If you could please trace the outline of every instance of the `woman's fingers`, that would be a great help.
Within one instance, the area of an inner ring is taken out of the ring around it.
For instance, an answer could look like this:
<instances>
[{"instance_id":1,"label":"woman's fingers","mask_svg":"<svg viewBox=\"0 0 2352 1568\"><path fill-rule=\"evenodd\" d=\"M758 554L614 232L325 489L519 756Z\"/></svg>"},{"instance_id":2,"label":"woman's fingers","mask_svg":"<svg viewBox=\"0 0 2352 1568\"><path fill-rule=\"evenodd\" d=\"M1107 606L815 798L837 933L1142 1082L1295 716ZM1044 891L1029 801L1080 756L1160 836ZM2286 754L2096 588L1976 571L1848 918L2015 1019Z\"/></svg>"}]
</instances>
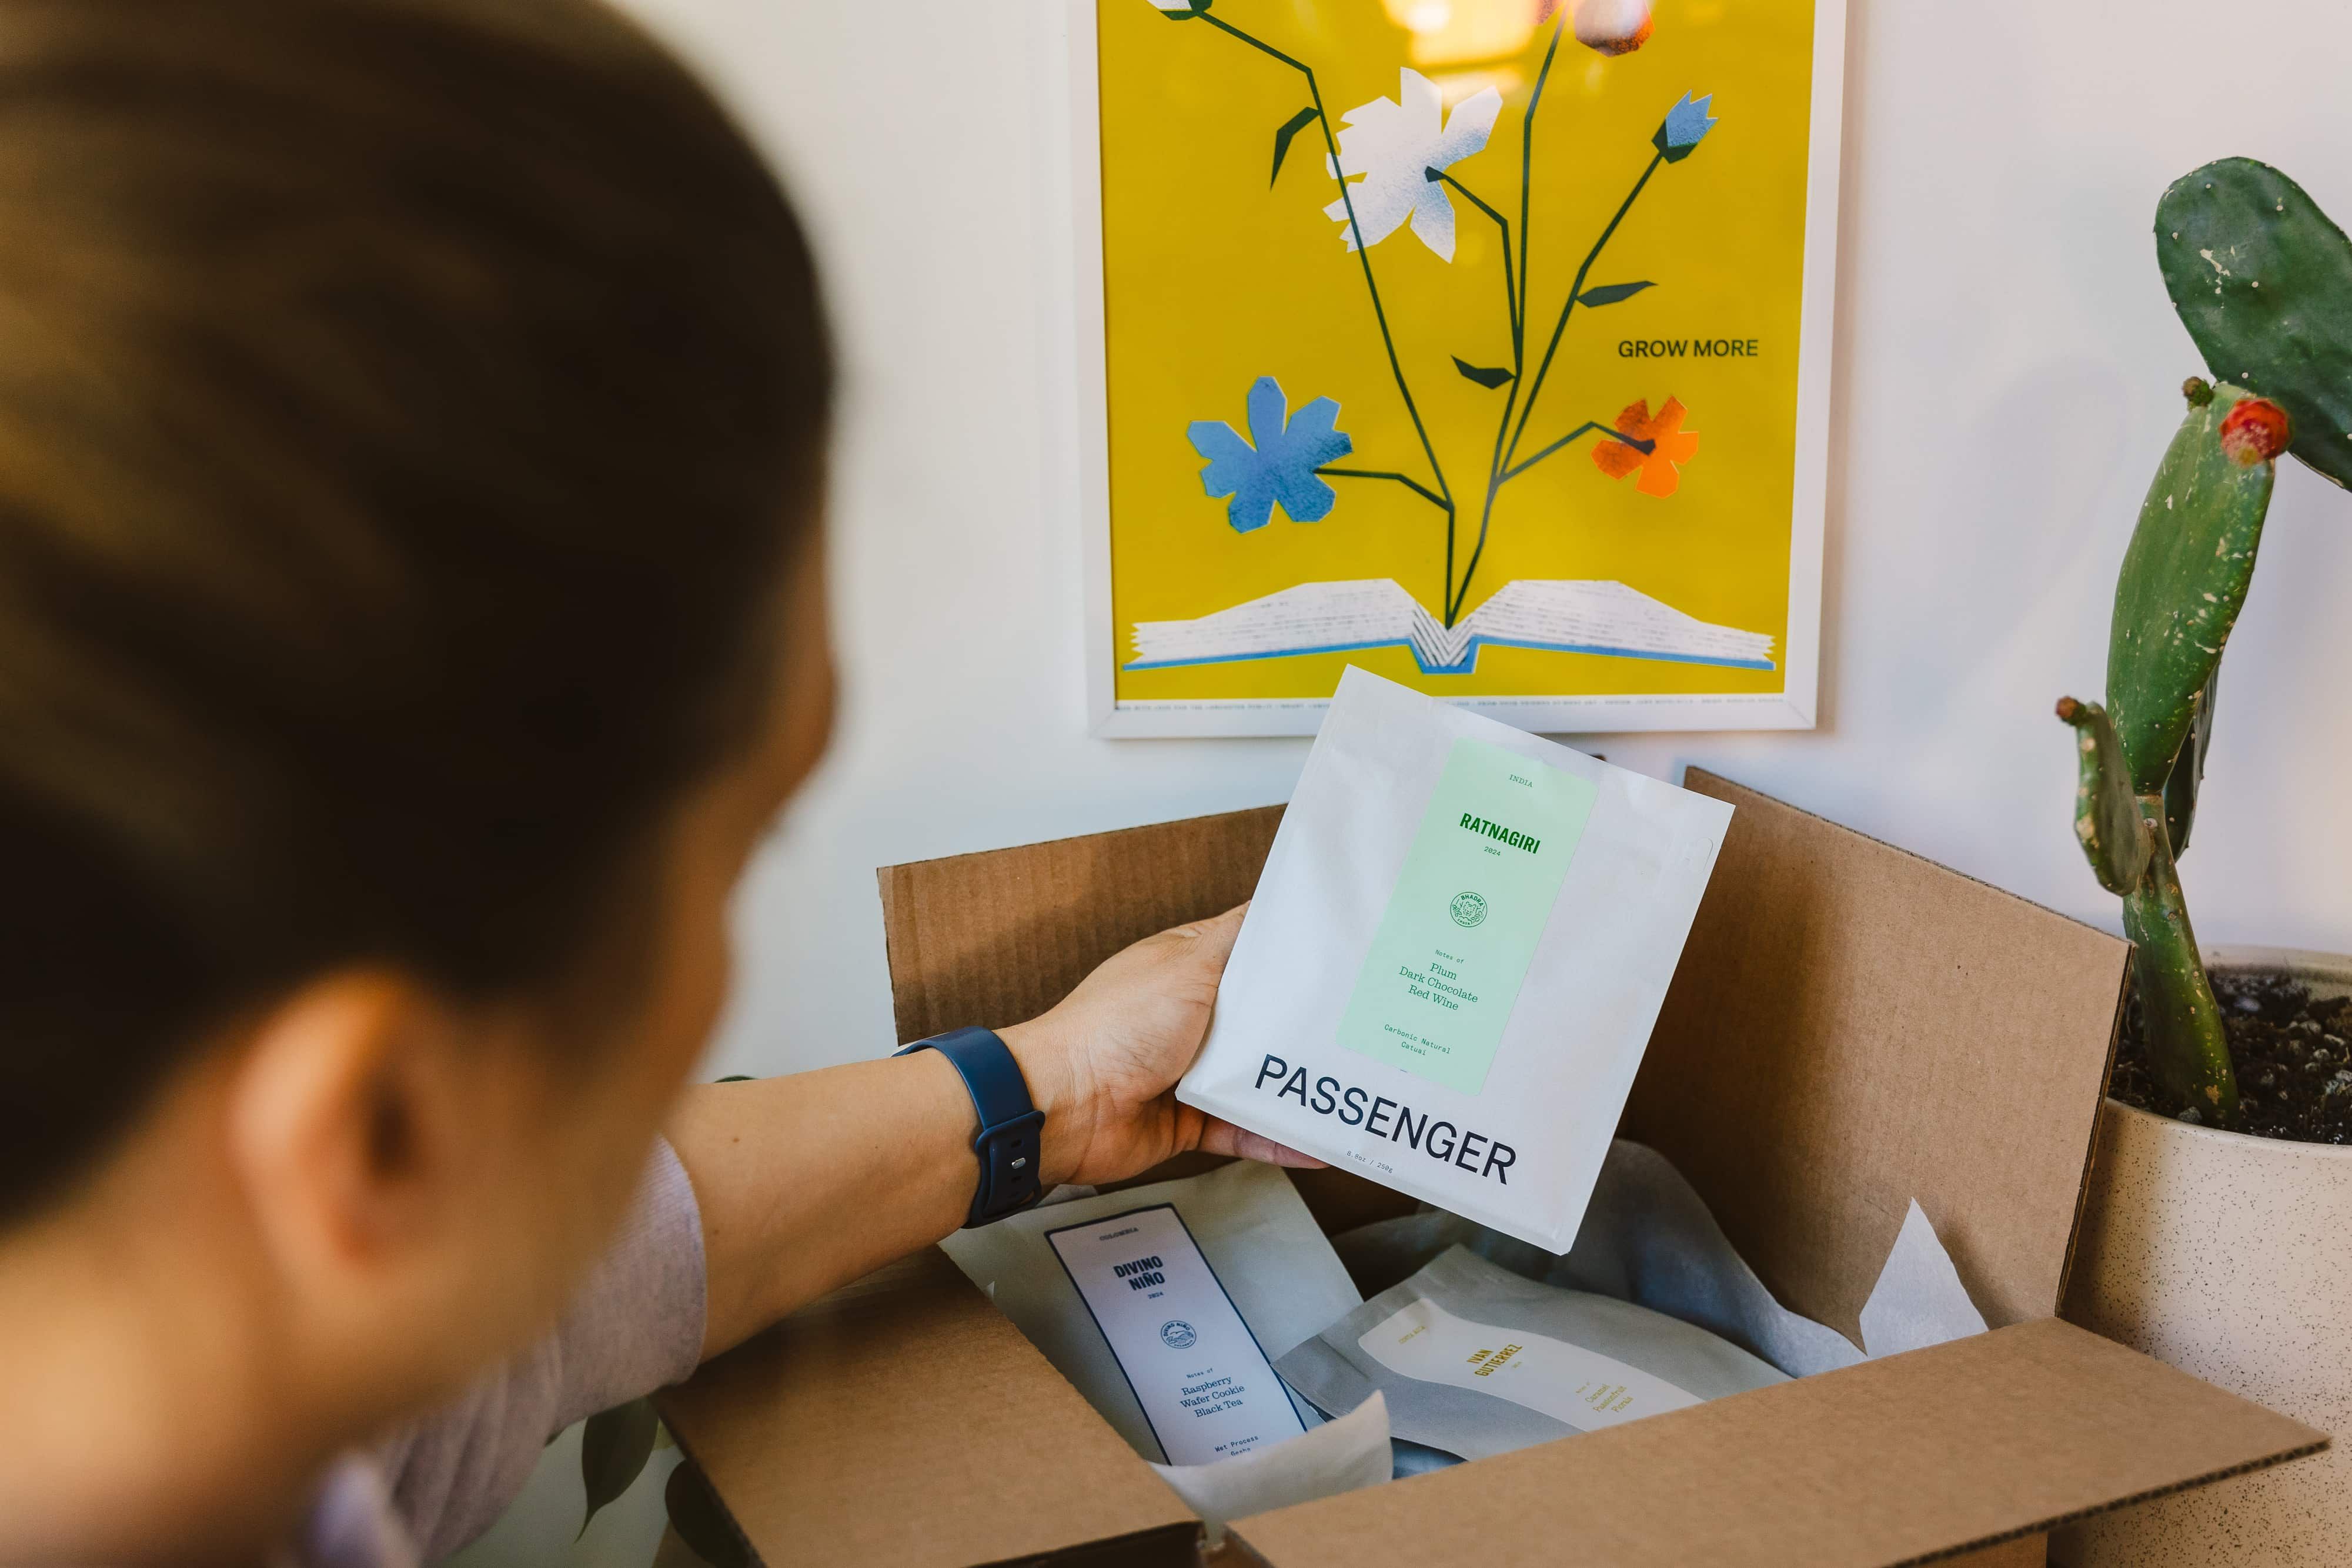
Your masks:
<instances>
[{"instance_id":1,"label":"woman's fingers","mask_svg":"<svg viewBox=\"0 0 2352 1568\"><path fill-rule=\"evenodd\" d=\"M1218 1118L1205 1118L1199 1147L1206 1153L1231 1155L1290 1168L1325 1168L1325 1162Z\"/></svg>"}]
</instances>

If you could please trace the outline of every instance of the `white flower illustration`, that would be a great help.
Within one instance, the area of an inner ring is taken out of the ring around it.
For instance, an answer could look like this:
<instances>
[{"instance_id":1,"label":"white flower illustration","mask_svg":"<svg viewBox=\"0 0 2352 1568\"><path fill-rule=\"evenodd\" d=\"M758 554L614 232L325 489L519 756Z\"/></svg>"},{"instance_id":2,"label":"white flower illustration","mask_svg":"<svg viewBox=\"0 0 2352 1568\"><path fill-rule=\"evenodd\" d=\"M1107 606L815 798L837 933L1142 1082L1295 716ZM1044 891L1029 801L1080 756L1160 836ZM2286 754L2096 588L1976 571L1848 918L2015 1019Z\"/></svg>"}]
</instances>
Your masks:
<instances>
[{"instance_id":1,"label":"white flower illustration","mask_svg":"<svg viewBox=\"0 0 2352 1568\"><path fill-rule=\"evenodd\" d=\"M1334 174L1362 177L1350 184L1349 197L1325 207L1326 215L1347 225L1352 202L1354 223L1342 236L1349 251L1358 249L1357 230L1365 245L1377 245L1410 219L1413 233L1439 257L1450 262L1455 251L1454 209L1443 183L1428 178L1428 170L1442 171L1484 149L1503 104L1499 92L1491 86L1456 105L1449 117L1444 114L1438 87L1414 70L1402 68L1398 99L1378 99L1347 111L1338 139L1339 157L1326 162Z\"/></svg>"}]
</instances>

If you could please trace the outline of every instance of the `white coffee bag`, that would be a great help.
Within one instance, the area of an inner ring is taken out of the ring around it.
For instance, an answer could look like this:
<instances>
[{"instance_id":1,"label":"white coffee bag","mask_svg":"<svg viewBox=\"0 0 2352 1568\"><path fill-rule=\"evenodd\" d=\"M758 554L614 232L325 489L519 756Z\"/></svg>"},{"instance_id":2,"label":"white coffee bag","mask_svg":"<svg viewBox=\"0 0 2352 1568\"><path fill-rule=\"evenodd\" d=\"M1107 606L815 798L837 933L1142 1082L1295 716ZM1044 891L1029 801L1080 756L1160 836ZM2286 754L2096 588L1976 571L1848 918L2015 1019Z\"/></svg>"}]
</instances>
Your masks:
<instances>
[{"instance_id":1,"label":"white coffee bag","mask_svg":"<svg viewBox=\"0 0 2352 1568\"><path fill-rule=\"evenodd\" d=\"M1329 1415L1345 1415L1376 1396L1384 1397L1393 1439L1461 1458L1480 1458L1784 1382L1789 1375L1728 1341L1669 1315L1623 1301L1527 1280L1458 1245L1276 1360L1286 1383Z\"/></svg>"},{"instance_id":2,"label":"white coffee bag","mask_svg":"<svg viewBox=\"0 0 2352 1568\"><path fill-rule=\"evenodd\" d=\"M1344 674L1273 847L1224 977L1207 1044L1176 1092L1182 1102L1556 1253L1570 1247L1728 822L1730 807L1598 760L1349 667Z\"/></svg>"},{"instance_id":3,"label":"white coffee bag","mask_svg":"<svg viewBox=\"0 0 2352 1568\"><path fill-rule=\"evenodd\" d=\"M943 1239L940 1247L1141 1456L1175 1466L1212 1465L1244 1455L1272 1454L1321 1420L1311 1406L1286 1392L1270 1362L1358 1304L1361 1297L1285 1173L1271 1166L1238 1160L1202 1175L1050 1204ZM1294 1461L1333 1451L1320 1448L1292 1452Z\"/></svg>"}]
</instances>

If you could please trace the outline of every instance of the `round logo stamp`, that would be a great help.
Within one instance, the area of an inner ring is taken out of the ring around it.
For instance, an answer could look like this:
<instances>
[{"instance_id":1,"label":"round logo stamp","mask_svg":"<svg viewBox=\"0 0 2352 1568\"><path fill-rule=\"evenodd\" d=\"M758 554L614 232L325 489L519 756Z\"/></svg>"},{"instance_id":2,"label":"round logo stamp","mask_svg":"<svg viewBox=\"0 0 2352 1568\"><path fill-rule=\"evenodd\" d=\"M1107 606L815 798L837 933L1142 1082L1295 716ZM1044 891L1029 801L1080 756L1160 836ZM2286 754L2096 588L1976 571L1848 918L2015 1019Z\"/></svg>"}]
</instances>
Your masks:
<instances>
[{"instance_id":1,"label":"round logo stamp","mask_svg":"<svg viewBox=\"0 0 2352 1568\"><path fill-rule=\"evenodd\" d=\"M1488 913L1488 904L1478 893L1465 890L1451 900L1449 906L1450 916L1456 925L1465 928L1474 927L1483 923Z\"/></svg>"},{"instance_id":2,"label":"round logo stamp","mask_svg":"<svg viewBox=\"0 0 2352 1568\"><path fill-rule=\"evenodd\" d=\"M1181 1320L1171 1320L1162 1324L1159 1332L1163 1343L1174 1350L1187 1350L1197 1343L1197 1332L1192 1324Z\"/></svg>"}]
</instances>

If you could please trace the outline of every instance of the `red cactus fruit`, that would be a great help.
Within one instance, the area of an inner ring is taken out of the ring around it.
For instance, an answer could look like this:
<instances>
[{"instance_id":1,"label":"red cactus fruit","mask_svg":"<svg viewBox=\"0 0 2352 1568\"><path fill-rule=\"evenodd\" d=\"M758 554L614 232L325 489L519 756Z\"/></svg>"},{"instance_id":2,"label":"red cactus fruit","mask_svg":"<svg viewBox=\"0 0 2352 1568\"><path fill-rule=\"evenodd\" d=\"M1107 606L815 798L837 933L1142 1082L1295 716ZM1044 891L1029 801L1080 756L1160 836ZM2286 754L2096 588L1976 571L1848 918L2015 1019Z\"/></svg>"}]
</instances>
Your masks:
<instances>
[{"instance_id":1,"label":"red cactus fruit","mask_svg":"<svg viewBox=\"0 0 2352 1568\"><path fill-rule=\"evenodd\" d=\"M2291 420L2284 409L2264 398L2246 398L2236 403L2223 418L2219 437L2224 452L2241 466L2250 466L2273 459L2287 449L2291 437Z\"/></svg>"}]
</instances>

